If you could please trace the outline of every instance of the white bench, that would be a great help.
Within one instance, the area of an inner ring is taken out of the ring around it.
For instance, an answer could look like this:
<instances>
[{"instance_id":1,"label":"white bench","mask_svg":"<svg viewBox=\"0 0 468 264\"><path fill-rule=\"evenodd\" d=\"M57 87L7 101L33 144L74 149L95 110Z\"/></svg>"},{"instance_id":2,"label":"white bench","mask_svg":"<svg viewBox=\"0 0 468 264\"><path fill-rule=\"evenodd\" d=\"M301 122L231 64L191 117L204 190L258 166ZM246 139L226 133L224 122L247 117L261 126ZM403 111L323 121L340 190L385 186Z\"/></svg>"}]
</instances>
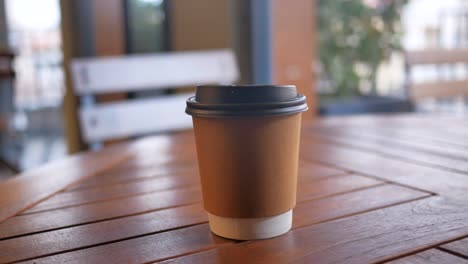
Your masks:
<instances>
[{"instance_id":1,"label":"white bench","mask_svg":"<svg viewBox=\"0 0 468 264\"><path fill-rule=\"evenodd\" d=\"M77 58L72 61L71 68L75 94L81 97L87 97L99 94L152 90L212 84L231 84L238 80L239 74L234 54L229 50L213 50L211 51L179 52L111 57ZM164 95L141 99L127 100L119 102L96 104L84 104L80 106L79 113L82 135L85 142L90 143L98 143L106 140L166 131L188 129L192 127L191 118L185 114L185 100L194 94L189 93L177 93L170 95Z\"/></svg>"}]
</instances>

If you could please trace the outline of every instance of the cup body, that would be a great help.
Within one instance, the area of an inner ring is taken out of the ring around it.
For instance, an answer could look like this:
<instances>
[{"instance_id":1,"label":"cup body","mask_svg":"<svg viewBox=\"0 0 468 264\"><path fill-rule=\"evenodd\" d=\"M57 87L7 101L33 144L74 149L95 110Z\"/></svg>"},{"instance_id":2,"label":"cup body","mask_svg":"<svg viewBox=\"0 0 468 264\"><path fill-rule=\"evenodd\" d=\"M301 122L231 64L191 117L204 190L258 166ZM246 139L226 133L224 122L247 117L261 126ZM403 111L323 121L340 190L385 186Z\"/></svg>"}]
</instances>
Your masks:
<instances>
[{"instance_id":1,"label":"cup body","mask_svg":"<svg viewBox=\"0 0 468 264\"><path fill-rule=\"evenodd\" d=\"M267 238L283 234L291 228L292 218L292 210L296 203L297 174L299 153L301 118L301 112L287 115L257 116L237 116L205 117L193 116L193 121L204 206L209 216L211 230L216 234L225 237L242 240Z\"/></svg>"}]
</instances>

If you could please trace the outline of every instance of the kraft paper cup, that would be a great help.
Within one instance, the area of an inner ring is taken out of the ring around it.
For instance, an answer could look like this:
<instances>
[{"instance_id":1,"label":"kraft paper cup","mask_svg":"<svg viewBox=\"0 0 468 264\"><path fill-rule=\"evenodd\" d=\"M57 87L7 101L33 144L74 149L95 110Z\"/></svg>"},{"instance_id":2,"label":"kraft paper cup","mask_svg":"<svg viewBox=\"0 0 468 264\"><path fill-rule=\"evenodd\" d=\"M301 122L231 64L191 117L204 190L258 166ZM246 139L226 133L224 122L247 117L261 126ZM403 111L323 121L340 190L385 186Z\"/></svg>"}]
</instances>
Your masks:
<instances>
[{"instance_id":1,"label":"kraft paper cup","mask_svg":"<svg viewBox=\"0 0 468 264\"><path fill-rule=\"evenodd\" d=\"M197 96L188 100L187 113L192 114L204 204L212 232L220 236L238 240L265 239L283 234L290 230L292 223L292 211L296 203L296 192L301 120L301 113L307 109L304 96L298 95L294 86L200 86L197 90Z\"/></svg>"}]
</instances>

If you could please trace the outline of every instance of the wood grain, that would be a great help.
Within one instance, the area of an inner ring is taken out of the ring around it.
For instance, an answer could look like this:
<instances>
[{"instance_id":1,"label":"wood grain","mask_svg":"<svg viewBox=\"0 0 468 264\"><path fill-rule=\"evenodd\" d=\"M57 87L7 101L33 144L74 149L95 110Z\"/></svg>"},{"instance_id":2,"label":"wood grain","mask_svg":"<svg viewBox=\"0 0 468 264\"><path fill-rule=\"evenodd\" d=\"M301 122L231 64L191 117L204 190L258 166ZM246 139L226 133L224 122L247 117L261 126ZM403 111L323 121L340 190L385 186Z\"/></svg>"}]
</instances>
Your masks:
<instances>
[{"instance_id":1,"label":"wood grain","mask_svg":"<svg viewBox=\"0 0 468 264\"><path fill-rule=\"evenodd\" d=\"M179 167L187 165L196 165L196 157L195 144L193 134L193 132L189 132L179 132L167 134L162 134L159 136L154 136L141 139L129 145L133 145L147 141L152 143L137 153L129 160L118 167L119 170L130 169L138 170L157 166L161 168L170 168Z\"/></svg>"},{"instance_id":2,"label":"wood grain","mask_svg":"<svg viewBox=\"0 0 468 264\"><path fill-rule=\"evenodd\" d=\"M108 186L116 184L128 183L136 181L151 179L152 178L168 176L191 175L198 173L198 168L196 164L174 166L164 165L157 165L150 167L145 167L136 169L135 167L127 168L118 168L112 169L96 176L85 180L68 188L66 191L71 191L104 186Z\"/></svg>"},{"instance_id":3,"label":"wood grain","mask_svg":"<svg viewBox=\"0 0 468 264\"><path fill-rule=\"evenodd\" d=\"M184 187L184 186L199 185L198 177L190 176L184 176L174 177L168 176L170 177L161 177L153 178L143 181L132 182L127 184L112 185L70 192L62 192L42 202L30 209L25 211L24 213L30 213L53 209L68 207L121 198L127 197L135 195Z\"/></svg>"},{"instance_id":4,"label":"wood grain","mask_svg":"<svg viewBox=\"0 0 468 264\"><path fill-rule=\"evenodd\" d=\"M157 156L152 159L164 159L166 163L176 162L180 158L175 154L181 149L175 147L180 136L176 135L172 137L166 135L162 135L140 140L131 144L121 144L106 148L100 151L84 153L68 157L58 161L50 163L39 168L24 173L10 180L5 181L0 184L0 222L32 206L42 200L86 178L91 177L108 169L130 158L134 161L145 160L149 153L159 153L164 156ZM190 139L190 133L183 136Z\"/></svg>"},{"instance_id":5,"label":"wood grain","mask_svg":"<svg viewBox=\"0 0 468 264\"><path fill-rule=\"evenodd\" d=\"M59 253L64 251L73 250L99 244L150 234L181 227L202 223L207 221L207 217L200 204L172 208L154 212L90 224L71 227L64 230L58 230L21 237L14 239L0 241L0 247L3 253L0 256L0 263L18 261L36 257Z\"/></svg>"},{"instance_id":6,"label":"wood grain","mask_svg":"<svg viewBox=\"0 0 468 264\"><path fill-rule=\"evenodd\" d=\"M409 161L405 161L386 156L368 152L361 150L357 150L316 141L311 141L309 147L314 149L314 152L303 152L303 157L308 159L317 161L328 162L337 166L358 172L366 175L370 175L390 181L395 182L421 189L430 191L441 195L460 199L467 196L468 190L467 177L466 175L435 168L419 165Z\"/></svg>"},{"instance_id":7,"label":"wood grain","mask_svg":"<svg viewBox=\"0 0 468 264\"><path fill-rule=\"evenodd\" d=\"M366 133L365 129L355 128L351 127L345 130L343 130L337 127L328 127L325 129L317 129L310 131L314 134L319 134L323 136L334 137L339 140L341 136L346 137L352 137L357 140L371 141L373 140L378 142L383 141L388 142L400 147L399 149L405 149L417 151L430 154L443 156L460 159L468 159L468 152L465 148L452 146L445 144L435 144L431 142L424 141L420 143L418 141L419 137L416 135L410 138L405 138L401 139L392 133L385 133L385 131L377 130L373 133ZM450 136L445 135L446 138Z\"/></svg>"},{"instance_id":8,"label":"wood grain","mask_svg":"<svg viewBox=\"0 0 468 264\"><path fill-rule=\"evenodd\" d=\"M86 187L79 184L80 188L74 188L71 191L60 193L49 199L38 204L22 213L25 214L39 212L47 210L67 207L125 197L133 195L186 186L193 185L199 185L198 172L179 170L180 175L174 175L150 177L145 177L154 173L153 167L147 175L145 169L141 174L137 171L135 174L128 171L123 174L115 173L116 178L119 179L119 175L126 175L125 180L119 184L111 184L103 186L111 178L106 176L114 176L109 171L103 176L99 175L90 179L84 181L87 185L91 179L95 184L95 179L100 179L98 186L102 186L91 188L88 184ZM343 174L346 172L337 169L307 162L302 162L300 167L299 176L299 181L310 181L323 179L325 177ZM356 176L349 178L331 180L330 184L322 184L332 194L338 192L361 188L380 183L372 179ZM137 181L128 181L128 175L133 175L144 176ZM336 188L332 188L333 183L340 183ZM328 195L325 191L319 195ZM319 189L308 188L317 192ZM164 171L165 169L158 168L158 171ZM312 190L311 197L316 195ZM312 183L304 185L307 186Z\"/></svg>"},{"instance_id":9,"label":"wood grain","mask_svg":"<svg viewBox=\"0 0 468 264\"><path fill-rule=\"evenodd\" d=\"M426 129L418 128L404 127L404 129L398 126L390 126L388 125L384 127L380 126L379 127L369 126L346 126L346 132L348 132L355 135L368 136L373 138L386 139L407 145L416 149L428 149L429 152L433 153L433 152L437 153L441 148L445 148L444 152L448 148L458 150L463 150L468 147L468 143L464 142L462 135L458 135L458 133L451 133L441 132L431 128L430 127ZM333 131L339 128L336 126L328 126L324 127L317 127L311 132L321 132L329 129ZM436 147L433 149L430 147Z\"/></svg>"},{"instance_id":10,"label":"wood grain","mask_svg":"<svg viewBox=\"0 0 468 264\"><path fill-rule=\"evenodd\" d=\"M432 249L430 250L424 251L417 254L406 257L392 261L386 263L393 264L467 264L468 260L456 256L436 249Z\"/></svg>"},{"instance_id":11,"label":"wood grain","mask_svg":"<svg viewBox=\"0 0 468 264\"><path fill-rule=\"evenodd\" d=\"M35 172L69 175L71 170L82 184L52 196L26 214L11 217L0 224L0 263L24 260L43 263L58 262L98 263L109 262L143 262L160 261L180 263L369 263L390 261L406 263L456 263L468 259L468 193L467 152L468 120L443 116L392 115L380 117L370 116L324 119L304 124L299 171L298 202L294 211L293 230L282 236L266 240L233 243L210 234L201 202L195 148L192 134L188 132L152 137L116 147L113 151L84 154L88 159ZM123 162L117 161L110 170L106 165L112 155L122 155ZM40 184L37 176L34 181L21 183L25 185ZM54 193L64 189L64 185L54 186ZM0 182L0 198L5 187ZM45 174L44 179L55 179Z\"/></svg>"},{"instance_id":12,"label":"wood grain","mask_svg":"<svg viewBox=\"0 0 468 264\"><path fill-rule=\"evenodd\" d=\"M164 176L170 176L189 173L198 175L198 167L192 155L190 160L183 163L177 160L177 166L174 167L169 164L161 164L161 160L151 160L144 162L144 165L129 165L130 161L123 164L100 175L85 180L67 189L69 191L102 186L108 186L114 184L118 184L142 180L149 178ZM346 173L345 171L315 163L303 161L299 165L299 176L304 178L317 179Z\"/></svg>"},{"instance_id":13,"label":"wood grain","mask_svg":"<svg viewBox=\"0 0 468 264\"><path fill-rule=\"evenodd\" d=\"M166 259L175 256L208 249L213 247L232 244L234 241L221 238L212 234L209 230L208 224L204 224L195 226L137 238L106 245L75 251L69 253L32 260L26 263L89 263L106 263L110 261L122 263L143 263Z\"/></svg>"},{"instance_id":14,"label":"wood grain","mask_svg":"<svg viewBox=\"0 0 468 264\"><path fill-rule=\"evenodd\" d=\"M177 263L289 263L293 262L306 263L371 263L388 260L399 256L423 249L464 234L468 234L468 227L465 223L468 219L468 207L466 203L456 203L446 198L434 197L343 218L328 222L296 229L282 236L273 239L262 241L254 241L220 248L177 258L172 262Z\"/></svg>"},{"instance_id":15,"label":"wood grain","mask_svg":"<svg viewBox=\"0 0 468 264\"><path fill-rule=\"evenodd\" d=\"M349 172L332 167L321 164L314 163L302 160L300 160L298 170L298 178L304 180L304 181L311 180L316 180L325 178L331 176L342 175L347 173Z\"/></svg>"},{"instance_id":16,"label":"wood grain","mask_svg":"<svg viewBox=\"0 0 468 264\"><path fill-rule=\"evenodd\" d=\"M83 224L136 214L194 203L201 201L201 191L197 188L190 188L192 189L174 190L142 195L90 204L49 211L33 214L22 215L11 218L0 224L0 239L32 233L39 232Z\"/></svg>"},{"instance_id":17,"label":"wood grain","mask_svg":"<svg viewBox=\"0 0 468 264\"><path fill-rule=\"evenodd\" d=\"M149 169L159 169L163 168L171 172L175 171L179 169L191 169L198 166L196 162L196 158L195 154L190 151L186 150L186 148L193 148L188 144L184 144L174 149L169 153L163 155L161 154L148 152L146 153L142 153L138 159L132 159L115 169L122 171L128 169L132 170ZM184 152L184 154L178 155L174 155L179 151ZM147 155L153 155L153 157L144 157ZM131 174L126 176L129 178L132 178ZM178 146L176 143L174 147ZM123 174L121 177L125 177Z\"/></svg>"},{"instance_id":18,"label":"wood grain","mask_svg":"<svg viewBox=\"0 0 468 264\"><path fill-rule=\"evenodd\" d=\"M324 198L322 199L309 201L298 204L295 210L293 227L298 227L305 226L324 221L337 218L388 206L429 196L428 194L392 185L384 185L371 188Z\"/></svg>"},{"instance_id":19,"label":"wood grain","mask_svg":"<svg viewBox=\"0 0 468 264\"><path fill-rule=\"evenodd\" d=\"M208 221L201 204L188 206L168 209L155 212L84 225L26 236L8 240L0 241L0 247L10 254L0 257L0 262L13 261L52 254L56 254L61 252L119 240L173 228L196 224ZM425 197L427 194L417 192L409 189L387 185L339 195L323 199L299 203L294 212L294 227L308 225L355 213L362 212L414 199ZM57 256L49 260L65 261L69 258L68 253L64 253L63 258ZM104 253L108 246L99 246ZM95 258L86 261L97 262ZM36 241L42 241L39 245Z\"/></svg>"},{"instance_id":20,"label":"wood grain","mask_svg":"<svg viewBox=\"0 0 468 264\"><path fill-rule=\"evenodd\" d=\"M53 162L31 171L25 172L11 179L4 182L0 185L0 222L14 215L74 183L86 178L90 177L123 161L129 157L131 153L121 148L109 148L97 153L88 153L72 156L59 161Z\"/></svg>"},{"instance_id":21,"label":"wood grain","mask_svg":"<svg viewBox=\"0 0 468 264\"><path fill-rule=\"evenodd\" d=\"M0 238L15 236L38 232L97 221L133 214L175 206L186 204L199 202L201 199L201 194L197 186L189 188L172 190L129 197L66 208L29 214L21 215L8 220L0 224ZM305 184L298 190L298 202L369 187L381 184L382 182L356 175L349 175L333 177L329 180L321 180ZM337 188L333 188L336 184Z\"/></svg>"},{"instance_id":22,"label":"wood grain","mask_svg":"<svg viewBox=\"0 0 468 264\"><path fill-rule=\"evenodd\" d=\"M372 152L379 153L399 158L404 160L413 161L416 163L439 167L450 170L457 170L463 173L468 171L468 152L451 148L452 151L438 152L428 150L424 147L428 144L421 144L421 147L410 139L403 141L398 139L398 137L383 133L382 136L367 135L365 133L346 130L346 132L338 129L328 129L322 133L315 133L309 138L319 141L329 142L350 148L355 148ZM440 149L447 150L447 146L443 147L441 145ZM460 152L458 155L453 153L456 151ZM446 152L452 152L451 155Z\"/></svg>"},{"instance_id":23,"label":"wood grain","mask_svg":"<svg viewBox=\"0 0 468 264\"><path fill-rule=\"evenodd\" d=\"M418 128L420 129L428 127L435 127L442 122L449 127L457 126L457 122L463 122L464 118L451 115L433 113L429 114L425 113L413 113L409 114L405 113L384 113L382 114L374 115L370 114L337 116L319 119L314 122L307 123L304 127L321 127L333 125L334 126L352 126L381 127L399 127L403 129L410 128ZM439 130L447 127L439 127Z\"/></svg>"},{"instance_id":24,"label":"wood grain","mask_svg":"<svg viewBox=\"0 0 468 264\"><path fill-rule=\"evenodd\" d=\"M348 127L351 129L358 129L364 133L384 136L383 135L393 136L403 140L404 139L408 139L413 142L425 144L428 146L432 145L453 148L458 149L462 149L468 147L468 143L464 141L464 136L456 133L448 133L444 132L444 133L439 132L434 129L430 128L424 129L420 128L416 128L406 127L403 129L397 127L389 126L383 128L381 127L377 128L373 127L364 127L361 126L357 127Z\"/></svg>"},{"instance_id":25,"label":"wood grain","mask_svg":"<svg viewBox=\"0 0 468 264\"><path fill-rule=\"evenodd\" d=\"M320 198L340 193L353 191L364 188L379 185L384 183L381 181L370 178L357 175L345 175L341 176L331 177L320 180L309 182L305 182L299 181L298 188L298 201L307 200Z\"/></svg>"},{"instance_id":26,"label":"wood grain","mask_svg":"<svg viewBox=\"0 0 468 264\"><path fill-rule=\"evenodd\" d=\"M371 129L388 129L397 130L402 132L411 131L417 131L417 136L422 132L422 136L429 135L440 140L449 140L455 144L463 144L466 139L466 126L468 123L464 118L449 115L425 114L388 114L384 115L368 115L337 117L320 119L315 122L311 122L304 125L305 130L310 129L328 127L332 126L345 128L352 127L357 127Z\"/></svg>"},{"instance_id":27,"label":"wood grain","mask_svg":"<svg viewBox=\"0 0 468 264\"><path fill-rule=\"evenodd\" d=\"M461 240L460 240L446 244L440 246L441 248L449 250L465 256L468 257L468 238L466 238Z\"/></svg>"}]
</instances>

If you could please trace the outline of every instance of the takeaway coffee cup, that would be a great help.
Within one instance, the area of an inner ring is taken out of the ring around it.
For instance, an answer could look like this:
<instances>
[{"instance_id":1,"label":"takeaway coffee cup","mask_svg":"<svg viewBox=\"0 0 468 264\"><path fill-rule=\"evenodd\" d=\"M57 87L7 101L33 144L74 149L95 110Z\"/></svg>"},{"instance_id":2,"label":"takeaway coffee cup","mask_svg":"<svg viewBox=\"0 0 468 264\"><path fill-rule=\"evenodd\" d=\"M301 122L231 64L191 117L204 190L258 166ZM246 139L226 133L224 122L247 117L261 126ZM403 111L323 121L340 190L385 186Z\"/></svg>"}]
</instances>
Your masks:
<instances>
[{"instance_id":1,"label":"takeaway coffee cup","mask_svg":"<svg viewBox=\"0 0 468 264\"><path fill-rule=\"evenodd\" d=\"M204 204L212 232L220 236L239 240L264 239L280 235L289 231L292 223L292 211L296 202L296 194L301 118L301 113L308 109L305 96L297 93L295 86L259 85L245 86L199 86L194 97L188 98L186 112L192 115Z\"/></svg>"}]
</instances>

